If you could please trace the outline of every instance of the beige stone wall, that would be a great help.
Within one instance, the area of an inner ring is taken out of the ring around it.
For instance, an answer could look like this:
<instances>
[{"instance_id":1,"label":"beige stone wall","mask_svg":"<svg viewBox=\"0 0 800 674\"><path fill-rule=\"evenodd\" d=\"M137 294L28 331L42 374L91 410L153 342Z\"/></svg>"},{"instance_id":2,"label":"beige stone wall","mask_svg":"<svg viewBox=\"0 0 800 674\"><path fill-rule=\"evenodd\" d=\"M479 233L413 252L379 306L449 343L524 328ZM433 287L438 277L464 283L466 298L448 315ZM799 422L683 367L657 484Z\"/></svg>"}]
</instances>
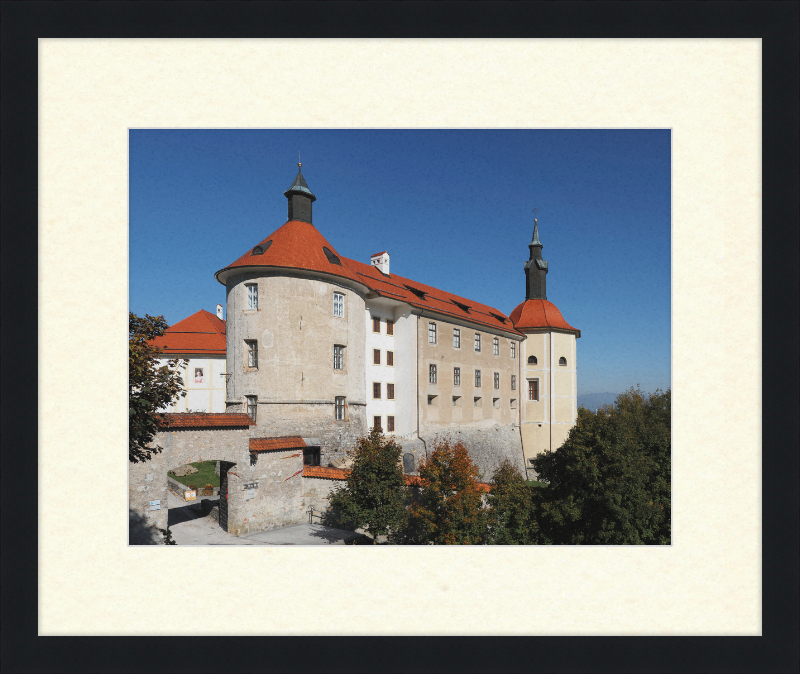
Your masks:
<instances>
[{"instance_id":1,"label":"beige stone wall","mask_svg":"<svg viewBox=\"0 0 800 674\"><path fill-rule=\"evenodd\" d=\"M299 435L303 437L316 437L322 433L332 450L338 450L341 443L367 433L364 411L365 397L365 340L364 321L365 303L362 289L341 284L332 277L326 280L296 275L272 275L261 273L232 276L227 282L227 370L229 374L226 401L226 411L246 411L246 396L256 396L259 402L254 435ZM348 422L335 421L334 404L336 396L344 396L348 405ZM246 342L251 340L258 343L258 368L248 367ZM247 284L258 285L258 311L247 310ZM344 316L334 316L333 297L336 292L344 294ZM334 345L344 346L343 368L339 370L333 368Z\"/></svg>"},{"instance_id":2,"label":"beige stone wall","mask_svg":"<svg viewBox=\"0 0 800 674\"><path fill-rule=\"evenodd\" d=\"M520 345L517 341L516 358L510 358L510 338L478 328L455 324L437 317L423 315L418 318L417 342L418 360L418 399L421 436L441 430L469 425L491 426L495 424L510 425L519 423L519 406L520 392L519 363ZM436 322L436 344L429 343L429 325ZM436 384L429 382L429 368L433 363L437 370ZM453 329L460 329L460 348L454 348ZM474 346L475 332L481 335L481 352L476 352ZM460 386L454 384L454 367L459 367L461 372ZM481 370L481 387L475 385L475 370ZM498 338L499 354L493 355L493 337ZM517 376L516 390L511 390L511 375ZM494 388L494 373L499 374L499 389ZM516 408L511 407L511 398L516 400ZM475 404L475 397L480 398L479 405ZM429 395L435 397L429 405Z\"/></svg>"},{"instance_id":3,"label":"beige stone wall","mask_svg":"<svg viewBox=\"0 0 800 674\"><path fill-rule=\"evenodd\" d=\"M576 337L568 333L539 331L527 334L523 347L522 378L524 389L521 434L526 467L530 468L530 459L544 450L554 451L563 444L577 416L577 396ZM527 380L539 378L539 402L529 401L527 394ZM537 364L527 363L528 356L536 356ZM566 358L566 365L558 365L561 357Z\"/></svg>"}]
</instances>

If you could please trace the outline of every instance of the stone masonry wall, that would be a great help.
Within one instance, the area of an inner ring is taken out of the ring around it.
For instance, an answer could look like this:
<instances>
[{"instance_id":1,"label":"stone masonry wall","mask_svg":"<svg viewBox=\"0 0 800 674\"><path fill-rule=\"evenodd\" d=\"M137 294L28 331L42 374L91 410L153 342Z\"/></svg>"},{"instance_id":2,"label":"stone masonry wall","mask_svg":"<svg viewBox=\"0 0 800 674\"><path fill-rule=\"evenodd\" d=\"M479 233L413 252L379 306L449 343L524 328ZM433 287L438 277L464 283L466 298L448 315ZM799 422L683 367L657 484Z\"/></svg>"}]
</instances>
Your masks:
<instances>
[{"instance_id":1,"label":"stone masonry wall","mask_svg":"<svg viewBox=\"0 0 800 674\"><path fill-rule=\"evenodd\" d=\"M504 460L510 461L525 476L525 468L519 428L508 425L494 425L488 427L451 429L443 430L436 433L424 435L419 439L407 436L397 438L397 442L403 447L403 454L410 453L414 455L414 471L416 472L421 461L432 452L437 441L448 439L453 442L462 442L467 449L471 458L479 468L479 481L490 481L494 472Z\"/></svg>"}]
</instances>

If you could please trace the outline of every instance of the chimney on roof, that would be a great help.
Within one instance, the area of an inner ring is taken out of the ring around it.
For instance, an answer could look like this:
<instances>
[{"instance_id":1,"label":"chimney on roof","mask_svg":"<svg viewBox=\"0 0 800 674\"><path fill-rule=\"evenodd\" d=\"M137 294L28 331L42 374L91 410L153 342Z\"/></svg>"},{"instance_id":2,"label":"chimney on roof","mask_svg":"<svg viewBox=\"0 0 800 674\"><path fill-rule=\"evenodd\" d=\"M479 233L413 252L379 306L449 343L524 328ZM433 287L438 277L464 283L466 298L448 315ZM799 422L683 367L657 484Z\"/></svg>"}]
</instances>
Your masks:
<instances>
[{"instance_id":1,"label":"chimney on roof","mask_svg":"<svg viewBox=\"0 0 800 674\"><path fill-rule=\"evenodd\" d=\"M379 270L386 275L389 275L390 263L390 258L388 252L384 251L379 253L371 255L371 264L379 269Z\"/></svg>"},{"instance_id":2,"label":"chimney on roof","mask_svg":"<svg viewBox=\"0 0 800 674\"><path fill-rule=\"evenodd\" d=\"M288 220L299 220L312 224L312 203L317 199L310 190L301 172L302 163L298 163L298 173L289 189L283 193L288 198Z\"/></svg>"},{"instance_id":3,"label":"chimney on roof","mask_svg":"<svg viewBox=\"0 0 800 674\"><path fill-rule=\"evenodd\" d=\"M216 310L217 316L220 320L223 320L223 308L221 304L217 304L216 306Z\"/></svg>"}]
</instances>

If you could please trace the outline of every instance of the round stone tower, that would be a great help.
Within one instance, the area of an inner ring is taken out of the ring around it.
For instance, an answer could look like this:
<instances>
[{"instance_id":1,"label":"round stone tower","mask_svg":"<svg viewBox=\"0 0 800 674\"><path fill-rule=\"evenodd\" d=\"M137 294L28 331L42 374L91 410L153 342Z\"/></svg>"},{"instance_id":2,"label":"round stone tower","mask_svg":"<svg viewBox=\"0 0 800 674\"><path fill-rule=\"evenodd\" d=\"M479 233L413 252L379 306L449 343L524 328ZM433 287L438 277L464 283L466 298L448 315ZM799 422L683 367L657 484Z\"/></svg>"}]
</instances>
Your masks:
<instances>
[{"instance_id":1,"label":"round stone tower","mask_svg":"<svg viewBox=\"0 0 800 674\"><path fill-rule=\"evenodd\" d=\"M315 199L299 170L291 187L284 194L288 200L289 221L214 275L226 287L227 311L226 344L227 366L226 412L248 412L256 421L251 434L257 437L297 436L314 439L325 454L353 446L355 439L368 433L365 411L365 294L369 291L332 246L313 225L311 204Z\"/></svg>"}]
</instances>

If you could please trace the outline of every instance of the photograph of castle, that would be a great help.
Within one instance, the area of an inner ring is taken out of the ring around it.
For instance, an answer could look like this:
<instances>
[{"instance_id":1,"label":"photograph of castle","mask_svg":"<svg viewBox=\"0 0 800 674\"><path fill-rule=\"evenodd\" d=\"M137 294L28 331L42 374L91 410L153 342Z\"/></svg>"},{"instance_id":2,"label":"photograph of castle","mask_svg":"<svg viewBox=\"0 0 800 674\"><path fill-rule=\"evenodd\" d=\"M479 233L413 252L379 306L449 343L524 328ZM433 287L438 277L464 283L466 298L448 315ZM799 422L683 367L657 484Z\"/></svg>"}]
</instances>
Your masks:
<instances>
[{"instance_id":1,"label":"photograph of castle","mask_svg":"<svg viewBox=\"0 0 800 674\"><path fill-rule=\"evenodd\" d=\"M184 488L171 472L196 462L215 461L219 482L215 518L222 530L240 537L308 522L310 514L326 511L331 490L341 485L349 469L348 451L374 428L401 444L403 474L411 480L436 443L445 438L464 444L485 485L501 465L510 464L526 479L535 481L534 458L562 446L578 417L578 342L583 324L579 303L558 307L548 296L548 290L575 288L565 269L549 264L543 248L560 235L557 227L541 224L525 191L515 184L496 203L501 221L514 214L513 227L488 229L483 235L502 237L513 252L513 295L504 298L508 313L458 290L468 278L481 276L483 269L468 269L446 286L406 271L407 266L392 260L390 248L356 258L337 238L334 229L317 223L324 194L313 191L308 166L298 161L295 175L286 174L287 189L264 197L284 204L284 221L247 234L250 241L207 272L225 291L214 313L203 308L176 321L152 343L163 351L161 360L185 359L184 395L165 408L164 421L152 440L150 460L129 465L130 513L151 528L169 529L167 501ZM487 277L506 262L486 261ZM603 267L602 252L595 259L598 269ZM373 187L364 185L365 200Z\"/></svg>"}]
</instances>

